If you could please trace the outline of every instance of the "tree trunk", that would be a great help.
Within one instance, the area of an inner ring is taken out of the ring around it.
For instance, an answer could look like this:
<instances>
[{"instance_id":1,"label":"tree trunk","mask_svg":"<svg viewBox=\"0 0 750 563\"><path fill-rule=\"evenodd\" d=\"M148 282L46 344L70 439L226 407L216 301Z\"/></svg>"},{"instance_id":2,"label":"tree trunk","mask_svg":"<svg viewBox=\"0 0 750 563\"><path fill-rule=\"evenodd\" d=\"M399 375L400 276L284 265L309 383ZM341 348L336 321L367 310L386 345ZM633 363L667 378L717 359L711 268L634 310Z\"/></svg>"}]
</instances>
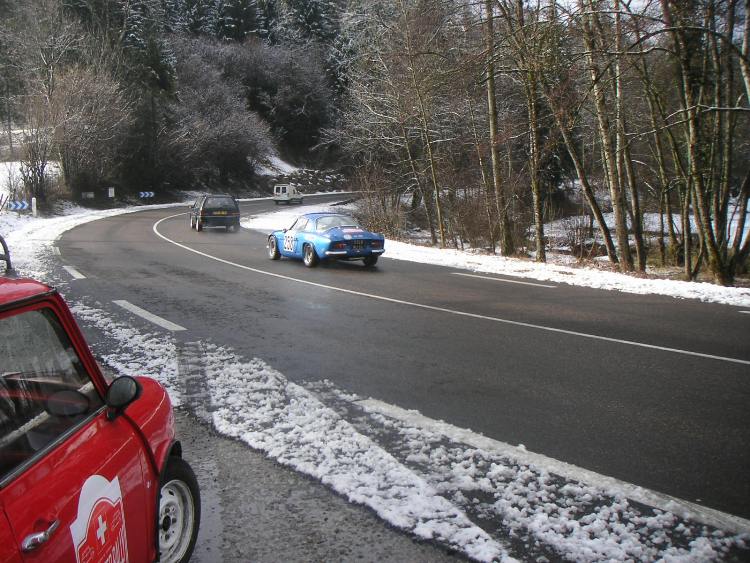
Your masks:
<instances>
[{"instance_id":1,"label":"tree trunk","mask_svg":"<svg viewBox=\"0 0 750 563\"><path fill-rule=\"evenodd\" d=\"M703 175L705 162L701 150L705 142L701 129L697 105L699 101L695 88L696 83L702 84L706 82L705 70L701 76L692 67L690 61L691 56L682 25L675 27L669 0L661 0L662 9L673 40L673 45L678 61L677 69L679 73L683 119L687 122L687 142L690 174L692 182L692 193L694 200L695 213L703 251L715 282L721 285L732 285L734 272L729 271L727 260L722 255L712 223L711 208L706 183Z\"/></svg>"},{"instance_id":2,"label":"tree trunk","mask_svg":"<svg viewBox=\"0 0 750 563\"><path fill-rule=\"evenodd\" d=\"M632 258L630 251L625 208L624 194L621 187L621 178L618 174L618 161L612 143L612 133L607 114L605 96L600 82L601 72L594 58L594 54L596 49L594 33L594 9L593 0L589 0L590 11L583 19L584 39L586 45L590 79L594 98L597 121L602 148L603 163L608 183L615 222L616 236L621 257L620 266L621 271L632 271L633 267Z\"/></svg>"},{"instance_id":3,"label":"tree trunk","mask_svg":"<svg viewBox=\"0 0 750 563\"><path fill-rule=\"evenodd\" d=\"M486 174L485 169L484 161L480 147L479 137L477 129L474 111L471 98L467 93L467 99L469 107L472 131L474 139L474 143L481 175L484 198L484 207L487 220L488 230L488 234L492 249L494 255L496 251L495 228L492 216L491 193L491 187Z\"/></svg>"},{"instance_id":4,"label":"tree trunk","mask_svg":"<svg viewBox=\"0 0 750 563\"><path fill-rule=\"evenodd\" d=\"M486 36L487 64L486 75L490 144L493 184L495 193L500 230L500 243L502 255L507 256L514 254L515 250L507 210L506 199L502 182L497 137L497 126L498 120L495 89L493 56L494 52L494 28L493 21L492 0L485 0L486 27L485 32Z\"/></svg>"},{"instance_id":5,"label":"tree trunk","mask_svg":"<svg viewBox=\"0 0 750 563\"><path fill-rule=\"evenodd\" d=\"M415 67L415 58L412 46L412 38L409 23L409 17L402 0L400 4L405 26L407 55L409 59L409 67L411 80L415 95L417 96L421 125L427 151L435 206L437 217L438 228L440 236L440 247L445 249L445 231L439 187L437 179L437 173L430 132L428 115L423 94L418 82Z\"/></svg>"},{"instance_id":6,"label":"tree trunk","mask_svg":"<svg viewBox=\"0 0 750 563\"><path fill-rule=\"evenodd\" d=\"M517 0L515 5L518 24L513 36L518 59L522 66L522 77L527 108L527 119L529 131L529 165L535 233L536 262L546 262L546 257L544 235L544 220L539 175L540 155L538 90L539 86L537 74L533 67L537 63L533 60L536 53L530 53L530 41L525 20L523 0Z\"/></svg>"},{"instance_id":7,"label":"tree trunk","mask_svg":"<svg viewBox=\"0 0 750 563\"><path fill-rule=\"evenodd\" d=\"M411 149L406 129L401 125L401 131L404 139L404 143L412 173L417 186L417 190L419 194L419 199L424 203L425 211L428 220L428 224L431 235L431 241L433 245L437 243L437 239L435 227L431 209L427 201L422 184Z\"/></svg>"}]
</instances>

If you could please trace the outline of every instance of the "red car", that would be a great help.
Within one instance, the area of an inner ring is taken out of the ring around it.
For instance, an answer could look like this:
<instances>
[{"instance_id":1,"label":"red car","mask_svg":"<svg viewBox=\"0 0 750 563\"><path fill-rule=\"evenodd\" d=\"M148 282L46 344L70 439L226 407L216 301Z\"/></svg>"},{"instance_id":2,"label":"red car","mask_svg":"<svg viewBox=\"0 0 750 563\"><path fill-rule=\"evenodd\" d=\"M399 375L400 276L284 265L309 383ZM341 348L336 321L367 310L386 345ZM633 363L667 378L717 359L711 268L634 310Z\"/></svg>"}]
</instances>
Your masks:
<instances>
[{"instance_id":1,"label":"red car","mask_svg":"<svg viewBox=\"0 0 750 563\"><path fill-rule=\"evenodd\" d=\"M0 274L0 563L25 561L54 562L188 562L195 544L200 520L200 494L193 471L181 457L181 445L175 438L174 417L168 394L154 379L123 377L108 381L101 372L65 302L55 290L39 282ZM0 237L4 252L0 258L12 273L6 242Z\"/></svg>"}]
</instances>

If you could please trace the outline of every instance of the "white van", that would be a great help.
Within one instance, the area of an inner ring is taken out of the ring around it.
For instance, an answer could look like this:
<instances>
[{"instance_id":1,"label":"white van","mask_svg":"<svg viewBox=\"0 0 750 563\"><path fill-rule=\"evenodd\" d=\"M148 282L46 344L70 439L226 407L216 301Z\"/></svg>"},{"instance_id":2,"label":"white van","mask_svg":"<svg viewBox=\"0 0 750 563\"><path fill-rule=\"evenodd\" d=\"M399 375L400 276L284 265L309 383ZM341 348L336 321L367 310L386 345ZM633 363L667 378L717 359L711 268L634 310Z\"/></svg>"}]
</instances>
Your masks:
<instances>
[{"instance_id":1,"label":"white van","mask_svg":"<svg viewBox=\"0 0 750 563\"><path fill-rule=\"evenodd\" d=\"M288 204L293 203L303 203L303 197L296 187L288 184L278 184L274 186L273 200L277 206L280 202L284 202Z\"/></svg>"}]
</instances>

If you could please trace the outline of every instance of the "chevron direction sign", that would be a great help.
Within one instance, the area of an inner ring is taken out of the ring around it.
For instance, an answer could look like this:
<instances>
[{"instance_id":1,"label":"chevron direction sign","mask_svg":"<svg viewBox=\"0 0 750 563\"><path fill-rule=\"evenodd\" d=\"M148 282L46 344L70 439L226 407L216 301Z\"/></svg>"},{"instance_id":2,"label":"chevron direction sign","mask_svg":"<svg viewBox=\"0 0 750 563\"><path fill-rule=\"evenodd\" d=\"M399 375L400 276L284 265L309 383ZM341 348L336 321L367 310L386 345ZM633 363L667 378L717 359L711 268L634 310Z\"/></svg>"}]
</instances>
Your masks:
<instances>
[{"instance_id":1,"label":"chevron direction sign","mask_svg":"<svg viewBox=\"0 0 750 563\"><path fill-rule=\"evenodd\" d=\"M8 202L8 206L9 210L16 211L29 210L29 203L24 200L20 201L12 201Z\"/></svg>"},{"instance_id":2,"label":"chevron direction sign","mask_svg":"<svg viewBox=\"0 0 750 563\"><path fill-rule=\"evenodd\" d=\"M149 192L139 192L140 197L143 198L150 198L154 197L154 192Z\"/></svg>"}]
</instances>

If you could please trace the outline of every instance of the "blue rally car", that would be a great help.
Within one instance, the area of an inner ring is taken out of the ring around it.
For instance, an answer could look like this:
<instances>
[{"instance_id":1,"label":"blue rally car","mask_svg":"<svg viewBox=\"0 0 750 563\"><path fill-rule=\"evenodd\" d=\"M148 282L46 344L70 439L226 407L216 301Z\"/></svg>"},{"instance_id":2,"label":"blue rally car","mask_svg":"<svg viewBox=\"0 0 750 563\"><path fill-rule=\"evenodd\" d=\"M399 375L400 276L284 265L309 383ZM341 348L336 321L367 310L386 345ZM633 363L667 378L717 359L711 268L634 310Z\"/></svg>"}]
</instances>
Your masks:
<instances>
[{"instance_id":1,"label":"blue rally car","mask_svg":"<svg viewBox=\"0 0 750 563\"><path fill-rule=\"evenodd\" d=\"M384 251L384 235L366 231L356 220L348 215L326 212L304 214L298 217L290 228L275 231L269 235L267 245L269 259L277 260L284 256L291 258L302 259L306 266L313 267L321 260L331 259L346 260L362 260L367 267L375 265L379 257Z\"/></svg>"}]
</instances>

